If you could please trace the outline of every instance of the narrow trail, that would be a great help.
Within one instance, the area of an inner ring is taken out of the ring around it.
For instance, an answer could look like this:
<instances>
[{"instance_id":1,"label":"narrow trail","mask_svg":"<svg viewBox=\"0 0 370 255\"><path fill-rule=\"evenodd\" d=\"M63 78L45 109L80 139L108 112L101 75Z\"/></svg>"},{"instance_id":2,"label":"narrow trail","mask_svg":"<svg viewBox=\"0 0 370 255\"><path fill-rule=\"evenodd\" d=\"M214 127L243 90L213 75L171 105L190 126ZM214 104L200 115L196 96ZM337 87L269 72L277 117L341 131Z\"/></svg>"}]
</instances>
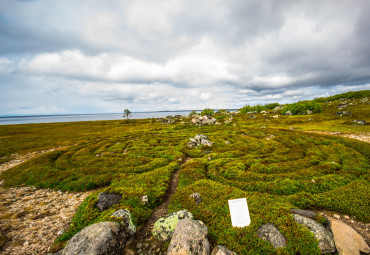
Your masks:
<instances>
[{"instance_id":1,"label":"narrow trail","mask_svg":"<svg viewBox=\"0 0 370 255\"><path fill-rule=\"evenodd\" d=\"M151 215L149 219L145 225L140 230L139 228L137 232L127 245L128 249L127 248L125 254L165 254L166 251L164 249L163 244L157 241L153 238L151 233L154 223L160 218L167 215L171 197L176 191L178 184L179 173L182 167L187 163L193 159L187 157L186 159L177 170L172 173L170 182L170 186L161 204ZM145 252L145 248L152 250L149 253ZM132 250L137 250L137 253L132 253Z\"/></svg>"}]
</instances>

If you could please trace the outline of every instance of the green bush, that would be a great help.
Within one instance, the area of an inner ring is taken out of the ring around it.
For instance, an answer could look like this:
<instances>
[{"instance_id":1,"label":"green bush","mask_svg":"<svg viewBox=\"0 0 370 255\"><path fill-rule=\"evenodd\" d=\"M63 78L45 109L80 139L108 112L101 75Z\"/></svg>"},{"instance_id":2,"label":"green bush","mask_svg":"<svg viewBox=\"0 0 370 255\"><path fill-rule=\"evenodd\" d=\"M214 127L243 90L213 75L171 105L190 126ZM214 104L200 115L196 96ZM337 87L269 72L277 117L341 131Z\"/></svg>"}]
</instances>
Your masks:
<instances>
[{"instance_id":1,"label":"green bush","mask_svg":"<svg viewBox=\"0 0 370 255\"><path fill-rule=\"evenodd\" d=\"M207 115L208 116L212 116L214 114L214 110L209 108L205 108L201 113L202 116Z\"/></svg>"},{"instance_id":2,"label":"green bush","mask_svg":"<svg viewBox=\"0 0 370 255\"><path fill-rule=\"evenodd\" d=\"M318 113L322 112L322 108L321 104L313 101L302 101L304 102L299 102L287 105L282 109L282 113L284 114L288 111L290 111L292 114L297 115L307 114L307 111L311 111L314 113Z\"/></svg>"},{"instance_id":3,"label":"green bush","mask_svg":"<svg viewBox=\"0 0 370 255\"><path fill-rule=\"evenodd\" d=\"M264 105L258 104L253 106L247 105L243 107L240 109L240 113L244 113L243 114L250 112L259 112L263 111L272 110L277 106L279 106L279 104L277 103L272 103Z\"/></svg>"}]
</instances>

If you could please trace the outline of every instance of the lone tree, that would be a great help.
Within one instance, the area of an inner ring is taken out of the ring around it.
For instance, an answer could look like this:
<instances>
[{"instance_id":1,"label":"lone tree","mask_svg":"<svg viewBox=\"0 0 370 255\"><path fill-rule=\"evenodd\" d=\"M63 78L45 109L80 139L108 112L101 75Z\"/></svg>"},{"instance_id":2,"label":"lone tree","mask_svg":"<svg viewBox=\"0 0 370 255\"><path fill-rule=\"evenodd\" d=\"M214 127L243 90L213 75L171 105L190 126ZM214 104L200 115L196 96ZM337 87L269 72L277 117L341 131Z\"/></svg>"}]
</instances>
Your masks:
<instances>
[{"instance_id":1,"label":"lone tree","mask_svg":"<svg viewBox=\"0 0 370 255\"><path fill-rule=\"evenodd\" d=\"M129 117L133 116L131 115L131 111L127 109L125 109L123 113L123 117L127 119L128 121L129 119Z\"/></svg>"}]
</instances>

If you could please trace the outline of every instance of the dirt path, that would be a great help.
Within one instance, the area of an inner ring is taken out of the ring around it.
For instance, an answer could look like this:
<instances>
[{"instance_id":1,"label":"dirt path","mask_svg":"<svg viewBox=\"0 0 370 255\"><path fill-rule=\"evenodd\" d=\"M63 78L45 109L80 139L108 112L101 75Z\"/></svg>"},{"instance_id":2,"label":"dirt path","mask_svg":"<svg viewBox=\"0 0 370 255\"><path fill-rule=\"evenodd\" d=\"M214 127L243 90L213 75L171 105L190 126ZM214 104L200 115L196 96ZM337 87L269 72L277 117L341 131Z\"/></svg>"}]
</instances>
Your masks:
<instances>
[{"instance_id":1,"label":"dirt path","mask_svg":"<svg viewBox=\"0 0 370 255\"><path fill-rule=\"evenodd\" d=\"M89 193L71 193L46 189L38 189L28 186L6 189L2 187L2 181L0 181L0 253L5 255L32 254L43 254L47 252L57 236L67 229L76 210ZM16 158L11 161L0 165L0 173L33 158L48 152L62 148L55 148L53 149L34 152L23 155L12 155Z\"/></svg>"},{"instance_id":2,"label":"dirt path","mask_svg":"<svg viewBox=\"0 0 370 255\"><path fill-rule=\"evenodd\" d=\"M143 228L139 229L133 238L127 245L127 249L125 250L125 254L129 255L134 254L166 254L166 247L163 246L163 243L156 241L152 236L151 232L154 224L158 219L167 215L171 197L175 193L178 183L179 174L181 167L191 160L191 158L187 158L179 168L179 169L173 172L171 178L170 187L166 194L162 203L151 215L149 219ZM136 253L132 251L136 249Z\"/></svg>"},{"instance_id":3,"label":"dirt path","mask_svg":"<svg viewBox=\"0 0 370 255\"><path fill-rule=\"evenodd\" d=\"M313 133L327 135L338 136L350 138L355 139L369 143L370 143L370 133L368 132L361 132L348 134L348 133L335 132L323 131L302 131L308 133Z\"/></svg>"}]
</instances>

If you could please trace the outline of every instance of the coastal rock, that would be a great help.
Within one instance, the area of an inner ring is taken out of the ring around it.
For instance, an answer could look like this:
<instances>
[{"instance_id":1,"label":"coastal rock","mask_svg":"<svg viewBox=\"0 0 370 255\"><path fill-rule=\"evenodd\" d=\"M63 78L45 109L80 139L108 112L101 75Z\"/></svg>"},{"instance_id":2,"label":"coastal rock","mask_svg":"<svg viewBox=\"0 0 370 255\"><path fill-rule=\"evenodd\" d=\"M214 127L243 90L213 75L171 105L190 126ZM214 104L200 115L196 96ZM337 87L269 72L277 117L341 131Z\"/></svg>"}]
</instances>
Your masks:
<instances>
[{"instance_id":1,"label":"coastal rock","mask_svg":"<svg viewBox=\"0 0 370 255\"><path fill-rule=\"evenodd\" d=\"M190 195L190 198L193 198L195 202L199 205L202 201L202 199L199 193L194 193Z\"/></svg>"},{"instance_id":2,"label":"coastal rock","mask_svg":"<svg viewBox=\"0 0 370 255\"><path fill-rule=\"evenodd\" d=\"M133 222L132 219L131 215L129 211L125 209L120 209L112 214L111 217L115 218L119 220L121 225L124 229L129 235L132 235L136 233L136 227Z\"/></svg>"},{"instance_id":3,"label":"coastal rock","mask_svg":"<svg viewBox=\"0 0 370 255\"><path fill-rule=\"evenodd\" d=\"M166 216L159 219L154 223L152 231L153 236L159 241L170 241L171 238L174 232L176 227L180 220L188 218L193 219L193 215L189 212L186 210L183 210L171 213Z\"/></svg>"},{"instance_id":4,"label":"coastal rock","mask_svg":"<svg viewBox=\"0 0 370 255\"><path fill-rule=\"evenodd\" d=\"M211 253L211 255L238 255L235 252L231 251L224 246L220 245L217 245L213 250Z\"/></svg>"},{"instance_id":5,"label":"coastal rock","mask_svg":"<svg viewBox=\"0 0 370 255\"><path fill-rule=\"evenodd\" d=\"M275 225L269 223L263 225L257 230L257 234L259 238L260 238L271 243L275 249L276 248L286 247L286 240L285 238Z\"/></svg>"},{"instance_id":6,"label":"coastal rock","mask_svg":"<svg viewBox=\"0 0 370 255\"><path fill-rule=\"evenodd\" d=\"M366 253L370 253L370 249L364 240L353 228L346 224L338 220L328 217L330 224L330 226L334 236L334 240L337 251L339 255L360 255L360 252Z\"/></svg>"},{"instance_id":7,"label":"coastal rock","mask_svg":"<svg viewBox=\"0 0 370 255\"><path fill-rule=\"evenodd\" d=\"M317 217L316 213L310 210L293 209L292 210L291 208L290 213L294 214L298 214L305 217L309 218L314 219Z\"/></svg>"},{"instance_id":8,"label":"coastal rock","mask_svg":"<svg viewBox=\"0 0 370 255\"><path fill-rule=\"evenodd\" d=\"M167 255L193 254L206 255L210 255L210 244L207 238L208 232L208 228L203 222L190 219L184 219L179 222L173 234L169 247L167 251Z\"/></svg>"},{"instance_id":9,"label":"coastal rock","mask_svg":"<svg viewBox=\"0 0 370 255\"><path fill-rule=\"evenodd\" d=\"M335 252L335 248L333 236L331 232L330 232L323 226L317 222L309 218L297 214L293 214L293 218L297 223L302 225L306 227L310 231L313 233L318 241L318 245L322 253L330 253Z\"/></svg>"},{"instance_id":10,"label":"coastal rock","mask_svg":"<svg viewBox=\"0 0 370 255\"><path fill-rule=\"evenodd\" d=\"M124 231L120 224L113 222L101 222L89 226L83 229L70 239L63 251L61 255L73 255L77 254L82 255L117 255L122 254L123 249L129 236L129 234Z\"/></svg>"},{"instance_id":11,"label":"coastal rock","mask_svg":"<svg viewBox=\"0 0 370 255\"><path fill-rule=\"evenodd\" d=\"M118 202L122 199L122 195L121 194L113 193L103 192L99 194L98 199L97 207L102 211L110 208L114 205L120 203Z\"/></svg>"}]
</instances>

